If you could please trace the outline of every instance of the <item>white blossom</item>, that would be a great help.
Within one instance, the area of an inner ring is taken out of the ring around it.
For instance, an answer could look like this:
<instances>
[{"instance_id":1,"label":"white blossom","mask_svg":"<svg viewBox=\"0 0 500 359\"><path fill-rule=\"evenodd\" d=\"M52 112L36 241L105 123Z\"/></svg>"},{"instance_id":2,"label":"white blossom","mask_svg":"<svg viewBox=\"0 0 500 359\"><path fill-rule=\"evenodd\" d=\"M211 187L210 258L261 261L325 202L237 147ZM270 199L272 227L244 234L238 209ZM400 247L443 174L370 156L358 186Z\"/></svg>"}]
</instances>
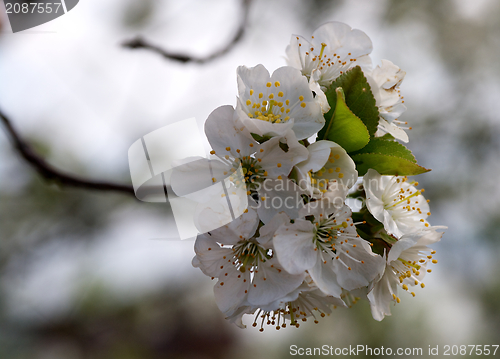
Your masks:
<instances>
[{"instance_id":1,"label":"white blossom","mask_svg":"<svg viewBox=\"0 0 500 359\"><path fill-rule=\"evenodd\" d=\"M308 191L311 196L316 197L326 192L328 186L342 188L346 191L356 183L358 177L358 173L354 162L344 149L336 143L326 140L321 140L314 143L307 147L308 153L308 158L296 165L296 177L298 183L304 190ZM332 186L333 181L338 186Z\"/></svg>"},{"instance_id":2,"label":"white blossom","mask_svg":"<svg viewBox=\"0 0 500 359\"><path fill-rule=\"evenodd\" d=\"M318 288L325 294L340 298L343 288L350 290L366 286L377 276L380 271L384 261L382 257L372 252L368 242L360 238L351 219L351 210L345 205L339 208L326 199L309 203L302 212L302 216L291 223L280 226L276 232L273 242L279 261L285 270L292 274L298 274L307 271Z\"/></svg>"},{"instance_id":3,"label":"white blossom","mask_svg":"<svg viewBox=\"0 0 500 359\"><path fill-rule=\"evenodd\" d=\"M405 76L405 72L388 60L382 60L382 66L378 66L371 71L364 72L376 101L380 116L378 128L376 136L382 136L387 133L402 141L409 142L408 136L405 131L408 127L406 122L402 122L397 119L407 110L403 98L400 93L399 87Z\"/></svg>"},{"instance_id":4,"label":"white blossom","mask_svg":"<svg viewBox=\"0 0 500 359\"><path fill-rule=\"evenodd\" d=\"M328 22L315 30L310 38L293 35L286 52L288 66L279 68L271 74L262 64L250 68L241 65L237 71L238 94L236 106L221 106L211 113L205 123L205 132L212 149L208 158L186 158L172 168L170 182L173 193L190 201L183 209L193 215L193 223L200 232L195 242L192 264L217 282L214 287L215 301L227 320L242 328L244 315L254 315L253 327L270 325L278 329L312 319L316 323L338 306L349 308L361 298L369 301L373 317L378 321L390 314L391 303L399 303L398 286L412 294L410 287L421 286L429 264L437 262L429 245L440 240L442 227L430 227L427 218L430 214L428 204L416 182L405 177L381 175L371 167L363 177L362 184L353 189L358 182L357 165L343 147L334 142L314 137L325 124L324 114L331 110L326 95L338 77L357 66L361 68L370 86L380 116L375 138L390 134L396 139L407 142L406 125L398 119L406 109L399 87L406 73L387 59L374 69L370 57L372 42L365 33L340 22ZM348 194L366 200L358 213L353 213L346 203ZM379 168L376 163L364 162L365 166ZM389 166L388 171L400 171Z\"/></svg>"},{"instance_id":5,"label":"white blossom","mask_svg":"<svg viewBox=\"0 0 500 359\"><path fill-rule=\"evenodd\" d=\"M258 307L253 307L250 305L242 306L235 314L228 318L232 322L241 327L244 327L242 320L243 315L250 314L254 315L253 327L260 326L260 332L264 331L264 325L274 326L277 330L288 327L287 325L299 327L299 322L305 322L312 316L314 323L318 323L319 318L331 314L332 310L338 307L347 307L343 299L324 294L314 284L310 276L306 276L304 282L295 290L284 297L269 304Z\"/></svg>"},{"instance_id":6,"label":"white blossom","mask_svg":"<svg viewBox=\"0 0 500 359\"><path fill-rule=\"evenodd\" d=\"M257 306L266 305L283 297L300 286L304 279L304 274L293 275L283 270L274 255L271 241L267 240L262 241L255 235L259 222L257 214L254 210L250 209L246 213L229 224L211 232L197 236L195 244L196 255L193 259L193 266L198 267L208 276L219 279L214 287L215 299L219 309L229 317L241 312L241 308L248 305Z\"/></svg>"},{"instance_id":7,"label":"white blossom","mask_svg":"<svg viewBox=\"0 0 500 359\"><path fill-rule=\"evenodd\" d=\"M384 271L380 278L378 278L368 294L368 298L370 302L373 317L377 320L382 320L385 315L391 315L390 308L390 303L401 303L397 293L398 286L415 296L415 292L410 292L410 287L419 285L422 288L426 287L422 281L426 273L430 273L432 270L426 268L429 263L438 263L432 256L436 253L427 246L440 240L442 236L443 232L437 232L438 229L444 229L447 227L429 227L431 228L403 235L390 249L388 254L386 254L386 266Z\"/></svg>"},{"instance_id":8,"label":"white blossom","mask_svg":"<svg viewBox=\"0 0 500 359\"><path fill-rule=\"evenodd\" d=\"M299 140L307 138L318 132L323 126L325 122L320 104L313 96L307 80L297 69L287 66L277 69L271 76L262 64L251 68L243 66L238 67L238 88L239 96L237 104L237 110L242 122L251 133L261 136L283 136L288 130L292 129Z\"/></svg>"},{"instance_id":9,"label":"white blossom","mask_svg":"<svg viewBox=\"0 0 500 359\"><path fill-rule=\"evenodd\" d=\"M315 81L324 89L328 88L334 80L344 72L353 67L358 65L367 70L371 69L371 60L369 56L372 50L372 43L368 36L363 32L340 22L328 22L316 29L309 40L297 35L292 35L291 41L286 50L288 64L300 70L308 79L312 77L313 71L317 71Z\"/></svg>"},{"instance_id":10,"label":"white blossom","mask_svg":"<svg viewBox=\"0 0 500 359\"><path fill-rule=\"evenodd\" d=\"M380 222L383 223L384 227L388 234L393 235L399 239L403 234L410 233L418 229L424 229L429 226L426 219L430 214L428 203L422 194L423 189L419 190L415 187L419 183L410 181L407 177L393 176L383 176L373 169L369 169L363 178L363 186L366 193L366 205L371 214Z\"/></svg>"}]
</instances>

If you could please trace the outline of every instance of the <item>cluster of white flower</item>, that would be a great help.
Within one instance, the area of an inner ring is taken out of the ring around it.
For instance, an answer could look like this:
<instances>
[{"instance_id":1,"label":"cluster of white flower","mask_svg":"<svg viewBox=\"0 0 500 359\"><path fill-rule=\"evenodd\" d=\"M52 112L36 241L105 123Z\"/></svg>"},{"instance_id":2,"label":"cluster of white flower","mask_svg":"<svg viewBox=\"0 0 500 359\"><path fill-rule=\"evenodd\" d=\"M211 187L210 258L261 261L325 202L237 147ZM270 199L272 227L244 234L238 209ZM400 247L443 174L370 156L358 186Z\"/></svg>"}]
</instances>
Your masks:
<instances>
[{"instance_id":1,"label":"cluster of white flower","mask_svg":"<svg viewBox=\"0 0 500 359\"><path fill-rule=\"evenodd\" d=\"M288 325L297 326L311 316L314 321L331 313L332 307L349 307L361 297L369 301L374 319L381 320L390 313L390 303L399 303L398 286L416 296L409 287L422 286L428 263L437 263L428 245L440 240L442 227L431 227L427 221L429 206L415 182L405 177L429 171L417 164L411 152L395 140L408 141L404 123L397 119L406 109L398 89L406 73L385 59L374 69L369 56L373 45L365 33L338 22L330 22L319 27L309 39L294 35L286 50L288 65L278 69L271 75L262 64L251 68L239 67L237 71L238 95L236 107L222 106L213 111L206 121L205 132L212 149L211 169L213 184L225 180L226 189L219 201L204 201L195 214L195 221L202 234L196 238L193 265L217 282L214 289L216 303L227 319L242 327L242 315L254 314L254 326L271 325L279 329ZM244 210L241 215L231 219L223 209L225 200ZM355 213L345 202L349 196L363 201L360 210ZM184 185L181 175L176 183L171 183L174 191ZM197 170L195 165L186 172Z\"/></svg>"}]
</instances>

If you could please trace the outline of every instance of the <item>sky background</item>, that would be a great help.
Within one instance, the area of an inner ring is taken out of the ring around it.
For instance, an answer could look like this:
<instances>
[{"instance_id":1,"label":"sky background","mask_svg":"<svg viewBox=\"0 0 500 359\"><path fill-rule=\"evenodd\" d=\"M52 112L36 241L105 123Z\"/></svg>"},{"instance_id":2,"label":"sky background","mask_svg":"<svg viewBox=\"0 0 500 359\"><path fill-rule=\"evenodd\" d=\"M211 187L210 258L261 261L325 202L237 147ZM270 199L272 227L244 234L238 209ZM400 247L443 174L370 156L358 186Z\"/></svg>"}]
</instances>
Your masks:
<instances>
[{"instance_id":1,"label":"sky background","mask_svg":"<svg viewBox=\"0 0 500 359\"><path fill-rule=\"evenodd\" d=\"M153 0L82 0L72 11L54 21L13 35L0 2L0 107L11 119L18 130L48 161L63 170L89 178L129 183L127 149L140 137L168 124L194 116L201 124L216 107L237 102L236 67L262 64L271 71L285 64L285 49L293 33L308 36L321 24L335 19L367 33L373 43L372 59L375 65L387 58L407 72L401 88L408 109L402 117L412 125L409 146L421 165L433 170L417 177L431 203L430 224L450 227L435 248L439 262L415 298L402 294L402 301L382 323L372 320L367 302L361 302L348 310L337 310L318 324L306 323L298 329L256 331L253 327L242 330L225 322L214 301L211 281L191 265L193 241L152 240L159 237L172 237L172 219L166 205L138 202L126 195L58 187L42 180L14 151L4 131L0 131L0 358L216 358L251 357L288 358L290 345L343 347L353 345L427 348L438 345L500 344L500 311L497 304L500 293L499 236L500 208L499 175L500 121L497 108L500 95L500 3L493 0L470 1L466 0L364 0L344 1L254 0L251 4L248 24L243 39L227 54L206 64L177 63L151 52L124 48L121 44L139 34L168 50L203 56L223 47L232 37L240 22L240 1L220 0L157 1ZM189 140L189 133L178 134Z\"/></svg>"}]
</instances>

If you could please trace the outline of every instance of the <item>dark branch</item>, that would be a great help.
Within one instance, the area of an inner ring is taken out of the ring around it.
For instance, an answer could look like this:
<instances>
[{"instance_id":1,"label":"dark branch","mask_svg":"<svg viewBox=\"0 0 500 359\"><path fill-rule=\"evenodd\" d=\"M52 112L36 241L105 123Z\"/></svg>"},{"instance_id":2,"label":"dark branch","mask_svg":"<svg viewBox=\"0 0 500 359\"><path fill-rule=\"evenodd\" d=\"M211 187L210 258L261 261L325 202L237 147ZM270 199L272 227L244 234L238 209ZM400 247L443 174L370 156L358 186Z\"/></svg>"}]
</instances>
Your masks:
<instances>
[{"instance_id":1,"label":"dark branch","mask_svg":"<svg viewBox=\"0 0 500 359\"><path fill-rule=\"evenodd\" d=\"M38 155L35 152L31 146L23 140L14 128L8 117L0 110L0 118L3 123L15 149L39 174L47 180L56 182L62 185L102 191L113 191L120 192L135 196L133 187L129 185L110 183L111 182L98 181L83 179L73 175L65 173L54 167L48 163Z\"/></svg>"},{"instance_id":2,"label":"dark branch","mask_svg":"<svg viewBox=\"0 0 500 359\"><path fill-rule=\"evenodd\" d=\"M171 52L151 43L139 36L134 39L126 41L122 44L125 47L132 49L146 49L157 53L168 59L184 63L191 62L202 64L208 62L226 54L243 38L248 21L251 0L242 0L242 14L240 24L235 34L231 40L227 45L211 54L207 56L201 57L180 53Z\"/></svg>"}]
</instances>

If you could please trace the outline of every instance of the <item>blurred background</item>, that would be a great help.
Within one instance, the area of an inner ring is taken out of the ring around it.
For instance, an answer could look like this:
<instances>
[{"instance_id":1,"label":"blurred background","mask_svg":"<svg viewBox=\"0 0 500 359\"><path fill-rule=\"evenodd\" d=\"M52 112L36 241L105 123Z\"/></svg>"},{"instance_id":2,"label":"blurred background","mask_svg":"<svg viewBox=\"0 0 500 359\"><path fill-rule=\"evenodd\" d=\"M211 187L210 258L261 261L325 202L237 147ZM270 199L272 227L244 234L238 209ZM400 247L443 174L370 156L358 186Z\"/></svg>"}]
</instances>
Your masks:
<instances>
[{"instance_id":1,"label":"blurred background","mask_svg":"<svg viewBox=\"0 0 500 359\"><path fill-rule=\"evenodd\" d=\"M338 348L359 344L377 347L426 348L445 345L500 344L500 240L500 192L497 179L500 174L500 120L497 107L500 93L500 2L493 0L355 0L351 1L303 0L251 1L244 36L227 54L204 64L174 62L147 50L123 48L122 43L139 35L166 49L202 57L212 53L230 42L241 22L242 2L234 0L82 0L71 12L50 23L16 34L11 32L2 3L0 9L0 107L11 119L14 125L45 159L60 169L87 178L130 183L126 151L140 137L167 124L194 116L202 123L213 109L224 104L236 105L236 66L263 64L271 71L285 64L284 52L292 33L308 36L322 23L336 19L366 32L374 43L373 62L388 58L408 73L401 87L408 109L402 118L411 124L409 147L420 163L433 171L417 177L431 203L431 224L449 226L441 242L434 246L439 262L415 297L403 294L400 302L382 322L372 320L368 303L361 301L349 310L339 309L316 325L310 322L280 331L268 327L263 334L251 327L242 330L226 322L214 303L211 280L191 266L193 241L160 240L176 236L168 206L139 202L129 195L63 187L45 181L18 156L2 127L0 131L0 358L60 359L211 358L288 358L291 344L306 347L329 345Z\"/></svg>"}]
</instances>

